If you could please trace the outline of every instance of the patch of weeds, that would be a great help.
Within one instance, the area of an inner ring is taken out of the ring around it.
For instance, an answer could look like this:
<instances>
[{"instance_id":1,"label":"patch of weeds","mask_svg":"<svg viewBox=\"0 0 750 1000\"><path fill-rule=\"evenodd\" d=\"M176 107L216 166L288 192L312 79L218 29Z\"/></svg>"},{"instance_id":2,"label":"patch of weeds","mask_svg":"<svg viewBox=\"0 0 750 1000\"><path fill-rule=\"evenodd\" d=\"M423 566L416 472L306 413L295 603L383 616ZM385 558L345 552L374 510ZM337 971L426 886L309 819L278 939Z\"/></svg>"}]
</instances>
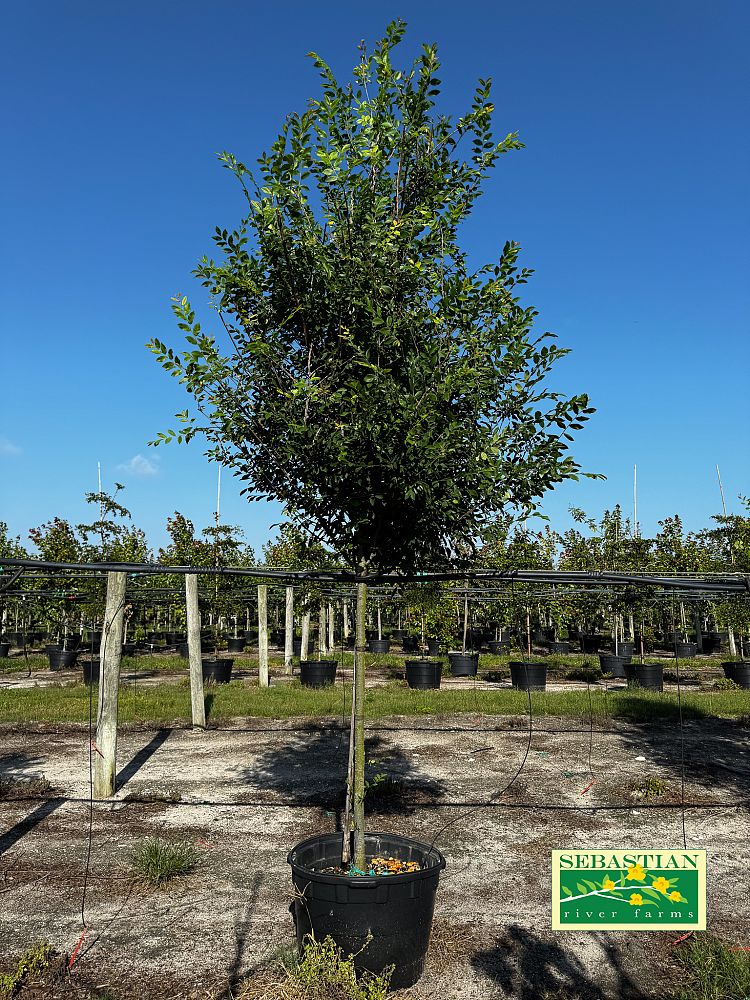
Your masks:
<instances>
[{"instance_id":1,"label":"patch of weeds","mask_svg":"<svg viewBox=\"0 0 750 1000\"><path fill-rule=\"evenodd\" d=\"M15 968L10 973L0 974L0 999L7 1000L15 996L28 979L32 979L40 975L50 964L53 954L51 947L48 943L44 942L27 950L20 958Z\"/></svg>"},{"instance_id":2,"label":"patch of weeds","mask_svg":"<svg viewBox=\"0 0 750 1000\"><path fill-rule=\"evenodd\" d=\"M583 665L572 669L566 672L565 677L569 680L577 680L591 683L595 683L602 679L603 675L600 666L589 666Z\"/></svg>"},{"instance_id":3,"label":"patch of weeds","mask_svg":"<svg viewBox=\"0 0 750 1000\"><path fill-rule=\"evenodd\" d=\"M714 681L711 687L718 690L740 690L740 685L732 679L727 677L721 677Z\"/></svg>"},{"instance_id":4,"label":"patch of weeds","mask_svg":"<svg viewBox=\"0 0 750 1000\"><path fill-rule=\"evenodd\" d=\"M44 797L48 797L53 790L52 784L44 777L28 779L20 779L0 778L0 800L7 800Z\"/></svg>"},{"instance_id":5,"label":"patch of weeds","mask_svg":"<svg viewBox=\"0 0 750 1000\"><path fill-rule=\"evenodd\" d=\"M694 938L675 952L675 956L686 972L686 980L669 996L674 1000L742 1000L750 996L750 958L746 951L734 951L722 941L709 935L701 935Z\"/></svg>"},{"instance_id":6,"label":"patch of weeds","mask_svg":"<svg viewBox=\"0 0 750 1000\"><path fill-rule=\"evenodd\" d=\"M668 788L667 784L661 779L654 776L650 776L633 790L638 796L646 800L661 797L667 792Z\"/></svg>"},{"instance_id":7,"label":"patch of weeds","mask_svg":"<svg viewBox=\"0 0 750 1000\"><path fill-rule=\"evenodd\" d=\"M257 975L244 984L238 995L238 1000L386 1000L391 972L380 974L364 973L357 977L353 956L345 957L329 936L323 941L308 940L301 957L294 955L284 956L266 971Z\"/></svg>"},{"instance_id":8,"label":"patch of weeds","mask_svg":"<svg viewBox=\"0 0 750 1000\"><path fill-rule=\"evenodd\" d=\"M487 682L496 683L509 679L511 675L509 668L500 667L499 669L489 671L482 676Z\"/></svg>"},{"instance_id":9,"label":"patch of weeds","mask_svg":"<svg viewBox=\"0 0 750 1000\"><path fill-rule=\"evenodd\" d=\"M197 865L198 853L190 843L179 841L168 841L158 837L149 837L138 844L131 855L131 868L134 878L147 884L154 888L162 888L175 878L186 875Z\"/></svg>"},{"instance_id":10,"label":"patch of weeds","mask_svg":"<svg viewBox=\"0 0 750 1000\"><path fill-rule=\"evenodd\" d=\"M173 788L163 790L155 789L147 789L140 791L133 791L124 796L123 801L127 802L148 803L167 803L180 802L182 798L180 791Z\"/></svg>"},{"instance_id":11,"label":"patch of weeds","mask_svg":"<svg viewBox=\"0 0 750 1000\"><path fill-rule=\"evenodd\" d=\"M374 805L384 800L388 800L401 795L404 790L404 784L402 780L384 772L377 772L365 781L365 798L370 804Z\"/></svg>"}]
</instances>

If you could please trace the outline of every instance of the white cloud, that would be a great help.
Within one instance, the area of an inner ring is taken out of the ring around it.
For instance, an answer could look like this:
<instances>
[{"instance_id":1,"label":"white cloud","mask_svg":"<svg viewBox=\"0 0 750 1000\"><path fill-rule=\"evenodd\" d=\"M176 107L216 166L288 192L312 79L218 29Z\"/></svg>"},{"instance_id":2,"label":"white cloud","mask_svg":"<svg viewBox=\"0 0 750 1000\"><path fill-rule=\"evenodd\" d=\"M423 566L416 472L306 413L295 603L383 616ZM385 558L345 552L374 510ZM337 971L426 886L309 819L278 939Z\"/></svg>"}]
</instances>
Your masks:
<instances>
[{"instance_id":1,"label":"white cloud","mask_svg":"<svg viewBox=\"0 0 750 1000\"><path fill-rule=\"evenodd\" d=\"M19 455L22 453L22 449L7 438L1 435L0 436L0 455L5 456L14 457Z\"/></svg>"},{"instance_id":2,"label":"white cloud","mask_svg":"<svg viewBox=\"0 0 750 1000\"><path fill-rule=\"evenodd\" d=\"M135 476L148 477L157 475L159 471L158 465L140 454L136 454L128 461L117 466L117 471L128 473Z\"/></svg>"}]
</instances>

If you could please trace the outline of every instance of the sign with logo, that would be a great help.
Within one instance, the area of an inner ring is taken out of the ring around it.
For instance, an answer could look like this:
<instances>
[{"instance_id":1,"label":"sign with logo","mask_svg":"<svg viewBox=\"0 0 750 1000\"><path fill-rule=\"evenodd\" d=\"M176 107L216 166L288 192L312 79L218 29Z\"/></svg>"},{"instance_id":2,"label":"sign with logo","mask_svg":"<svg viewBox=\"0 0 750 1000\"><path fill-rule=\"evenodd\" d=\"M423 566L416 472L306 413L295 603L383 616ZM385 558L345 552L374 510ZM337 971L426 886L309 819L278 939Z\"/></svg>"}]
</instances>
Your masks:
<instances>
[{"instance_id":1,"label":"sign with logo","mask_svg":"<svg viewBox=\"0 0 750 1000\"><path fill-rule=\"evenodd\" d=\"M552 852L552 930L706 930L706 852L702 850L663 850L649 851L627 850L570 850Z\"/></svg>"}]
</instances>

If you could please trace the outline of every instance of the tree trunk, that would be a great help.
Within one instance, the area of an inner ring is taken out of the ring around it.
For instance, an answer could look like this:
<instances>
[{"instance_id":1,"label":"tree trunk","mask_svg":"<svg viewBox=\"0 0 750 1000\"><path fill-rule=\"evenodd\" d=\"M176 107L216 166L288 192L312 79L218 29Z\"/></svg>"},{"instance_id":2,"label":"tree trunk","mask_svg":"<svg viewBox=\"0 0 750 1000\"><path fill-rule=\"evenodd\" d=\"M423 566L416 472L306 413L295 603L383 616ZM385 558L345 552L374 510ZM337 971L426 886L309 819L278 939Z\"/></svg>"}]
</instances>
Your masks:
<instances>
[{"instance_id":1,"label":"tree trunk","mask_svg":"<svg viewBox=\"0 0 750 1000\"><path fill-rule=\"evenodd\" d=\"M204 693L202 671L202 661L199 616L198 587L197 574L188 574L185 578L186 600L187 635L189 659L189 670L191 694L192 719L193 727L204 729L206 725Z\"/></svg>"},{"instance_id":2,"label":"tree trunk","mask_svg":"<svg viewBox=\"0 0 750 1000\"><path fill-rule=\"evenodd\" d=\"M349 625L349 602L345 599L343 600L342 623L342 628L343 638L345 642L348 640L350 632Z\"/></svg>"},{"instance_id":3,"label":"tree trunk","mask_svg":"<svg viewBox=\"0 0 750 1000\"><path fill-rule=\"evenodd\" d=\"M259 685L264 688L269 686L268 639L268 621L267 594L268 588L266 584L260 584L258 588L258 646L259 668Z\"/></svg>"},{"instance_id":4,"label":"tree trunk","mask_svg":"<svg viewBox=\"0 0 750 1000\"><path fill-rule=\"evenodd\" d=\"M692 610L694 627L696 634L697 654L702 655L703 653L703 637L699 611L695 603Z\"/></svg>"},{"instance_id":5,"label":"tree trunk","mask_svg":"<svg viewBox=\"0 0 750 1000\"><path fill-rule=\"evenodd\" d=\"M294 588L287 585L286 590L285 617L285 658L284 667L287 674L293 673L293 651L294 629Z\"/></svg>"},{"instance_id":6,"label":"tree trunk","mask_svg":"<svg viewBox=\"0 0 750 1000\"><path fill-rule=\"evenodd\" d=\"M119 678L121 661L126 581L126 574L121 572L108 572L106 604L100 649L100 679L97 721L96 744L99 752L95 754L94 793L95 798L109 797L115 793Z\"/></svg>"},{"instance_id":7,"label":"tree trunk","mask_svg":"<svg viewBox=\"0 0 750 1000\"><path fill-rule=\"evenodd\" d=\"M365 668L364 659L366 628L367 596L367 584L360 582L357 587L355 666L354 697L354 754L352 803L353 807L354 847L354 865L362 871L366 870L364 802L365 790L365 734L364 713L365 691Z\"/></svg>"},{"instance_id":8,"label":"tree trunk","mask_svg":"<svg viewBox=\"0 0 750 1000\"><path fill-rule=\"evenodd\" d=\"M328 647L332 652L335 648L335 610L332 602L328 602Z\"/></svg>"}]
</instances>

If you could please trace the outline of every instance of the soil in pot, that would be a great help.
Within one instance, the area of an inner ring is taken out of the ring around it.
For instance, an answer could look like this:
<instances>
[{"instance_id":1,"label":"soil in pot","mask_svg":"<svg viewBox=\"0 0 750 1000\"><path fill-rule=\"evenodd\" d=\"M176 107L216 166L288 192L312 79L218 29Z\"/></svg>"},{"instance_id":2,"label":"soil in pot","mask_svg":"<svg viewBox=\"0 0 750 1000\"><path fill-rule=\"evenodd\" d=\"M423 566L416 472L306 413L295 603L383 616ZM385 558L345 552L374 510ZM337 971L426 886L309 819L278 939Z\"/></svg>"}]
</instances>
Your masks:
<instances>
[{"instance_id":1,"label":"soil in pot","mask_svg":"<svg viewBox=\"0 0 750 1000\"><path fill-rule=\"evenodd\" d=\"M50 670L55 671L70 669L75 668L78 655L78 650L65 650L59 647L47 647L47 653L49 661Z\"/></svg>"},{"instance_id":2,"label":"soil in pot","mask_svg":"<svg viewBox=\"0 0 750 1000\"><path fill-rule=\"evenodd\" d=\"M211 682L219 684L229 683L231 676L233 664L234 660L226 658L202 659L202 674L204 682Z\"/></svg>"},{"instance_id":3,"label":"soil in pot","mask_svg":"<svg viewBox=\"0 0 750 1000\"><path fill-rule=\"evenodd\" d=\"M387 654L390 650L390 640L373 638L368 640L368 652L372 654Z\"/></svg>"},{"instance_id":4,"label":"soil in pot","mask_svg":"<svg viewBox=\"0 0 750 1000\"><path fill-rule=\"evenodd\" d=\"M603 674L609 674L615 678L625 678L625 665L630 662L630 658L623 655L605 654L599 654L600 667Z\"/></svg>"},{"instance_id":5,"label":"soil in pot","mask_svg":"<svg viewBox=\"0 0 750 1000\"><path fill-rule=\"evenodd\" d=\"M627 681L629 687L639 687L650 690L663 691L663 668L661 664L643 664L630 662L625 665L625 673Z\"/></svg>"},{"instance_id":6,"label":"soil in pot","mask_svg":"<svg viewBox=\"0 0 750 1000\"><path fill-rule=\"evenodd\" d=\"M318 688L332 685L335 683L337 668L337 661L333 660L304 660L300 662L300 680L303 685L309 687Z\"/></svg>"},{"instance_id":7,"label":"soil in pot","mask_svg":"<svg viewBox=\"0 0 750 1000\"><path fill-rule=\"evenodd\" d=\"M546 663L536 662L511 661L509 665L511 672L511 680L513 687L522 690L546 690L547 668Z\"/></svg>"},{"instance_id":8,"label":"soil in pot","mask_svg":"<svg viewBox=\"0 0 750 1000\"><path fill-rule=\"evenodd\" d=\"M442 662L428 659L421 659L417 660L407 660L405 664L406 679L409 687L422 690L431 689L436 689L440 687L442 672Z\"/></svg>"},{"instance_id":9,"label":"soil in pot","mask_svg":"<svg viewBox=\"0 0 750 1000\"><path fill-rule=\"evenodd\" d=\"M245 648L246 640L244 637L230 637L227 641L227 647L229 652L234 653L239 653L243 652Z\"/></svg>"},{"instance_id":10,"label":"soil in pot","mask_svg":"<svg viewBox=\"0 0 750 1000\"><path fill-rule=\"evenodd\" d=\"M298 946L301 950L307 938L313 936L320 941L329 935L346 955L353 955L356 969L378 973L393 965L391 988L400 989L416 984L422 974L432 925L435 896L441 871L445 868L445 860L437 849L413 840L390 834L373 833L365 835L368 869L366 876L326 874L325 869L337 869L341 862L341 833L313 837L298 844L288 855L295 891L293 910ZM390 875L370 875L369 863L376 858L391 859L416 865L416 870Z\"/></svg>"},{"instance_id":11,"label":"soil in pot","mask_svg":"<svg viewBox=\"0 0 750 1000\"><path fill-rule=\"evenodd\" d=\"M476 676L478 668L479 653L475 652L449 652L448 655L452 676Z\"/></svg>"},{"instance_id":12,"label":"soil in pot","mask_svg":"<svg viewBox=\"0 0 750 1000\"><path fill-rule=\"evenodd\" d=\"M0 658L5 659L3 658L8 658L10 649L10 642L2 642L0 645Z\"/></svg>"}]
</instances>

